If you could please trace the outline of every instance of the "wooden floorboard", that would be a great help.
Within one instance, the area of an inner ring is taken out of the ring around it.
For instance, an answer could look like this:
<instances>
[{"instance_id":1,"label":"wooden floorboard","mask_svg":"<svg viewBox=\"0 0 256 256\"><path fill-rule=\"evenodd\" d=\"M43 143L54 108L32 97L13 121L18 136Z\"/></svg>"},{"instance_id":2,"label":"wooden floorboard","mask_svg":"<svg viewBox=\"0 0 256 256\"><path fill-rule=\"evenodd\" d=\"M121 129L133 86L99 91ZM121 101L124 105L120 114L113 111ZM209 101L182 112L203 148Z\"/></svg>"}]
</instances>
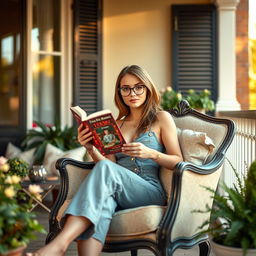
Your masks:
<instances>
[{"instance_id":1,"label":"wooden floorboard","mask_svg":"<svg viewBox=\"0 0 256 256\"><path fill-rule=\"evenodd\" d=\"M36 250L44 245L46 236L45 234L41 234L39 233L36 240L32 240L28 246L26 250L26 252L31 252L36 251ZM48 212L41 208L42 207L38 207L34 210L37 212L37 218L40 224L44 226L47 232L48 230ZM186 250L177 250L174 254L174 256L197 256L199 255L199 251L197 247L192 249ZM76 244L74 241L69 247L66 253L66 256L77 256ZM122 253L102 253L101 256L130 256L130 252L124 252ZM155 255L151 252L147 250L139 250L138 256L152 256ZM214 254L210 254L210 256L214 256ZM48 255L51 256L55 256L53 255Z\"/></svg>"}]
</instances>

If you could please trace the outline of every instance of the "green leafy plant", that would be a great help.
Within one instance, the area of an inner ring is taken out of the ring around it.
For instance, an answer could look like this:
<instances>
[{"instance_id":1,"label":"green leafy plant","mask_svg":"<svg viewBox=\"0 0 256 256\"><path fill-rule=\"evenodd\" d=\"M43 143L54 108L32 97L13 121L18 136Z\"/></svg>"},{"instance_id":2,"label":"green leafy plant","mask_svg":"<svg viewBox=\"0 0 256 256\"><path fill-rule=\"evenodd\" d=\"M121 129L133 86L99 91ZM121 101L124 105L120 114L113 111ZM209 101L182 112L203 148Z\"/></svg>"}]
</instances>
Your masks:
<instances>
[{"instance_id":1,"label":"green leafy plant","mask_svg":"<svg viewBox=\"0 0 256 256\"><path fill-rule=\"evenodd\" d=\"M172 108L176 108L178 104L182 98L182 94L178 92L177 92L170 87L167 87L165 90L161 91L161 105L164 110L168 110Z\"/></svg>"},{"instance_id":2,"label":"green leafy plant","mask_svg":"<svg viewBox=\"0 0 256 256\"><path fill-rule=\"evenodd\" d=\"M30 185L29 190L30 195L31 193L31 198L27 198L22 190L21 184L20 183L21 179L18 175L13 175L10 170L10 166L6 158L0 156L0 253L1 255L13 249L20 247L26 246L31 239L35 239L35 232L45 233L44 228L40 225L36 219L35 213L30 211L32 204L32 197L36 197L39 201L41 196L40 197L41 188L36 185Z\"/></svg>"},{"instance_id":3,"label":"green leafy plant","mask_svg":"<svg viewBox=\"0 0 256 256\"><path fill-rule=\"evenodd\" d=\"M26 177L28 175L29 171L29 166L27 162L21 159L18 158L8 159L9 168L10 166L9 173L11 175L16 175L20 177Z\"/></svg>"},{"instance_id":4,"label":"green leafy plant","mask_svg":"<svg viewBox=\"0 0 256 256\"><path fill-rule=\"evenodd\" d=\"M59 121L55 121L54 127L41 122L35 121L35 124L39 127L36 129L31 129L28 131L26 136L22 143L26 150L36 148L35 153L35 160L34 164L42 164L45 152L46 146L49 143L59 148L64 151L76 148L81 145L77 141L77 131L75 127L68 127L67 125L62 129Z\"/></svg>"},{"instance_id":5,"label":"green leafy plant","mask_svg":"<svg viewBox=\"0 0 256 256\"><path fill-rule=\"evenodd\" d=\"M227 246L242 248L245 256L248 248L256 248L256 171L256 160L250 166L247 177L242 180L234 167L230 164L236 176L238 186L234 184L233 188L228 187L224 182L221 184L224 194L215 193L211 188L207 187L205 188L212 193L212 197L214 200L213 208L206 204L206 210L202 211L201 210L193 211L199 213L207 213L211 212L211 216L209 221L205 221L199 228L202 230L201 234L209 233L215 242ZM205 227L208 229L203 230Z\"/></svg>"},{"instance_id":6,"label":"green leafy plant","mask_svg":"<svg viewBox=\"0 0 256 256\"><path fill-rule=\"evenodd\" d=\"M198 109L203 109L206 111L211 111L215 109L215 105L213 100L211 98L211 93L210 91L206 89L199 92L196 91L192 89L190 89L189 91L188 89L188 94L185 98L188 102L189 103L191 108Z\"/></svg>"}]
</instances>

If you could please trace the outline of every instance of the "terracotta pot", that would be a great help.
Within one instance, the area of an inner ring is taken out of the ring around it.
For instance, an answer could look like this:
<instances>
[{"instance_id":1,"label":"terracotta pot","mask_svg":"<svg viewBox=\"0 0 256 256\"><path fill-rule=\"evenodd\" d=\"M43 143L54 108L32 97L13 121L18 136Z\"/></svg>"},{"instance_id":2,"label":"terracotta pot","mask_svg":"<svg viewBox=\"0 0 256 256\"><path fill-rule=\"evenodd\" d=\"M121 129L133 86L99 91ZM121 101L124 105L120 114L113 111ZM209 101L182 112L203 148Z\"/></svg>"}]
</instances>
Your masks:
<instances>
[{"instance_id":1,"label":"terracotta pot","mask_svg":"<svg viewBox=\"0 0 256 256\"><path fill-rule=\"evenodd\" d=\"M19 247L15 249L9 251L3 254L0 254L0 256L22 256L24 251L26 248L26 246L22 246L24 247Z\"/></svg>"},{"instance_id":2,"label":"terracotta pot","mask_svg":"<svg viewBox=\"0 0 256 256\"><path fill-rule=\"evenodd\" d=\"M240 248L231 247L218 244L212 241L211 240L211 244L214 252L216 256L243 256L243 250ZM251 249L247 250L246 256L255 256L256 254L256 249Z\"/></svg>"}]
</instances>

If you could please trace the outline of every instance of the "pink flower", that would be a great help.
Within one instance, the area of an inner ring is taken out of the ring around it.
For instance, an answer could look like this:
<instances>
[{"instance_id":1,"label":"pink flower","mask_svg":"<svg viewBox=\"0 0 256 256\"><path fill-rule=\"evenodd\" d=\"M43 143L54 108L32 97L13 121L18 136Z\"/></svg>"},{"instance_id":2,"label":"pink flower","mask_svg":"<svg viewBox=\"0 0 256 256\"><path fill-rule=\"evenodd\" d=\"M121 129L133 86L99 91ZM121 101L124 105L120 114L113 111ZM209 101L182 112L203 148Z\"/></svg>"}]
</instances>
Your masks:
<instances>
[{"instance_id":1,"label":"pink flower","mask_svg":"<svg viewBox=\"0 0 256 256\"><path fill-rule=\"evenodd\" d=\"M0 165L4 165L8 160L8 159L2 156L0 158Z\"/></svg>"}]
</instances>

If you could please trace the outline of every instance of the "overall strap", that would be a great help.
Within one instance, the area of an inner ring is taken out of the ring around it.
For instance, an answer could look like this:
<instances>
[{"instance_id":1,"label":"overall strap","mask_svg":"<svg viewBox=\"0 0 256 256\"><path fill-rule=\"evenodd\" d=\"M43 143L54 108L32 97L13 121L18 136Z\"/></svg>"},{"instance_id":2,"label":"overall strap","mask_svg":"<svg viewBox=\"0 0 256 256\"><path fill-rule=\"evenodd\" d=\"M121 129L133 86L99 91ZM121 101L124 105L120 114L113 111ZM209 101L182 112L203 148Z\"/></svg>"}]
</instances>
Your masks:
<instances>
[{"instance_id":1,"label":"overall strap","mask_svg":"<svg viewBox=\"0 0 256 256\"><path fill-rule=\"evenodd\" d=\"M119 128L121 129L125 121L126 117L126 115L122 120L122 122Z\"/></svg>"}]
</instances>

